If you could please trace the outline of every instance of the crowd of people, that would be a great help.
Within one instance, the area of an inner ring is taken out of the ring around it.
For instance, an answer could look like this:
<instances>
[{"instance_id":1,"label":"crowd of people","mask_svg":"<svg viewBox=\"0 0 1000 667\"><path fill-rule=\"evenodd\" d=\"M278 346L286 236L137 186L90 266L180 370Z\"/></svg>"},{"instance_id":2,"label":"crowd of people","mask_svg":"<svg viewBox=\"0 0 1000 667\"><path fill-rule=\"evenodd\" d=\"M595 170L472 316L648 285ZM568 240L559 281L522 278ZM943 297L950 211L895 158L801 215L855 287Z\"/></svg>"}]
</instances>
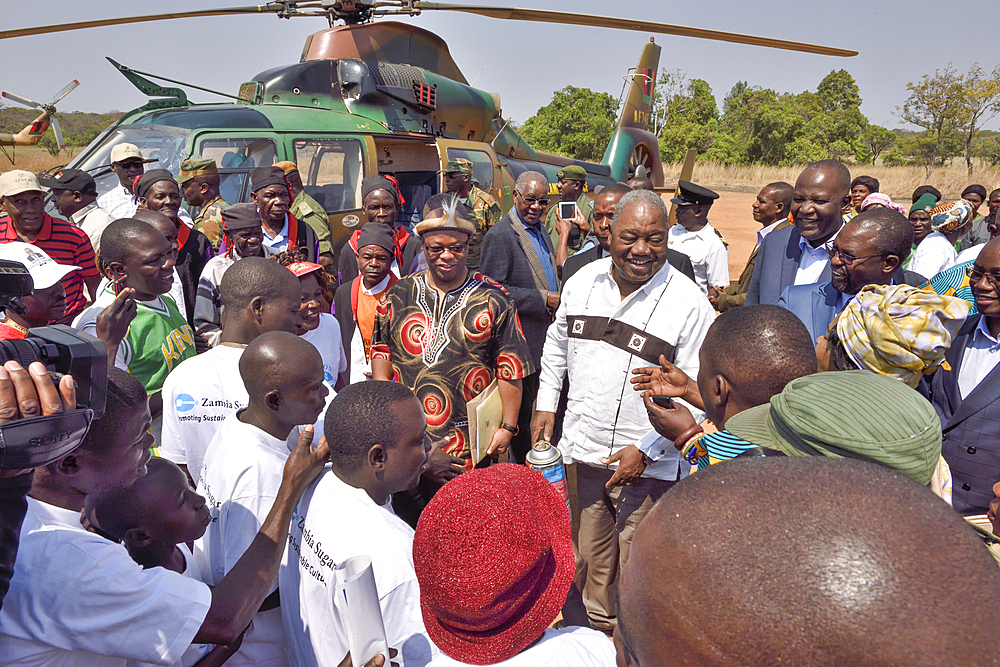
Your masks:
<instances>
[{"instance_id":1,"label":"crowd of people","mask_svg":"<svg viewBox=\"0 0 1000 667\"><path fill-rule=\"evenodd\" d=\"M730 281L727 242L709 219L719 193L682 179L670 209L646 177L589 190L583 166L565 166L554 184L535 170L518 173L509 212L476 185L469 160L447 161L440 194L430 197L413 227L400 221L401 195L392 175L369 175L360 182L362 224L336 249L327 212L306 193L295 162L258 167L249 172L251 202L225 203L215 161L187 159L178 174L145 168L137 146L117 144L109 164L121 182L99 197L91 174L66 167L49 179L16 170L0 174L0 258L22 263L35 286L0 319L0 339L25 339L32 327L65 323L100 340L108 353L107 407L74 451L36 470L0 470L0 665L75 665L457 666L646 667L669 664L988 664L1000 656L1000 238L1000 191L973 184L952 201L929 185L917 189L908 210L879 191L879 182L831 159L809 164L794 183L767 183L752 206L758 241L738 279ZM0 368L0 423L55 414L77 407L74 382L10 360ZM370 560L386 654L352 656L351 601L338 586L346 563L361 555ZM539 473L534 455L554 446L573 490Z\"/></svg>"}]
</instances>

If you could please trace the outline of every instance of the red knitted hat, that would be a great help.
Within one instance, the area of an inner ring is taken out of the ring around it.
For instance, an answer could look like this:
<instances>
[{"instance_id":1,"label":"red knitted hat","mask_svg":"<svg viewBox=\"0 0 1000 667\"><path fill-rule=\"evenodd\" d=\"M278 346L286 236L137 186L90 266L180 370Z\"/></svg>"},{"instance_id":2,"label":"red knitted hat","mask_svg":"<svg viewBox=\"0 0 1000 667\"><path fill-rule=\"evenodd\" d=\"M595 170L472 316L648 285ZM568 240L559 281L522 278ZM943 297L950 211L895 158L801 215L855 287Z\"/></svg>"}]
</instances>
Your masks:
<instances>
[{"instance_id":1,"label":"red knitted hat","mask_svg":"<svg viewBox=\"0 0 1000 667\"><path fill-rule=\"evenodd\" d=\"M413 543L413 561L420 588L421 610L427 633L438 648L454 660L477 665L494 664L509 659L534 642L554 620L564 604L574 571L570 518L564 498L540 473L515 464L503 463L463 474L443 486L421 513Z\"/></svg>"}]
</instances>

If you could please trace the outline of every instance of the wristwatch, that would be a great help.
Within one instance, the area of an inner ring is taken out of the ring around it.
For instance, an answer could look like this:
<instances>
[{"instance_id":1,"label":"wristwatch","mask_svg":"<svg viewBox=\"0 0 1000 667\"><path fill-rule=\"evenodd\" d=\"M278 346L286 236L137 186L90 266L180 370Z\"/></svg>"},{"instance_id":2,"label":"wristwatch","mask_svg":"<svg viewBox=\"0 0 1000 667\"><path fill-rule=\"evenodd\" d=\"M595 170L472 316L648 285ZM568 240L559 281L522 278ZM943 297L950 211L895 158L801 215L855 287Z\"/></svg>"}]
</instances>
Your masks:
<instances>
[{"instance_id":1,"label":"wristwatch","mask_svg":"<svg viewBox=\"0 0 1000 667\"><path fill-rule=\"evenodd\" d=\"M509 431L511 433L516 436L519 431L519 427L515 425L511 425L501 422L500 427L505 430Z\"/></svg>"}]
</instances>

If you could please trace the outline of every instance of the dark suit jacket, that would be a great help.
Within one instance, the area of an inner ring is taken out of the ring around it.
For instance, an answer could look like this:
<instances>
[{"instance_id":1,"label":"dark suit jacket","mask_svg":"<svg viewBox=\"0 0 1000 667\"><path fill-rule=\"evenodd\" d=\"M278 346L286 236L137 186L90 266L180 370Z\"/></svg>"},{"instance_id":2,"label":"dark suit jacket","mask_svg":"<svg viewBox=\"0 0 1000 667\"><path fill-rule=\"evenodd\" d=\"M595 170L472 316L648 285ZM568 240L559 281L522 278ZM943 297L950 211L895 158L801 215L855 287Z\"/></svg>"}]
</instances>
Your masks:
<instances>
[{"instance_id":1,"label":"dark suit jacket","mask_svg":"<svg viewBox=\"0 0 1000 667\"><path fill-rule=\"evenodd\" d=\"M351 361L351 344L355 330L355 323L351 300L351 294L352 280L337 288L334 298L335 311L342 337L343 349L347 362L347 369L341 375L346 385L350 383Z\"/></svg>"},{"instance_id":2,"label":"dark suit jacket","mask_svg":"<svg viewBox=\"0 0 1000 667\"><path fill-rule=\"evenodd\" d=\"M802 285L793 285L786 288L779 299L777 305L787 309L796 315L805 325L813 341L826 334L830 324L839 310L840 294L833 286L831 281ZM918 287L926 282L923 276L913 272L900 270L894 277L897 284L905 284Z\"/></svg>"},{"instance_id":3,"label":"dark suit jacket","mask_svg":"<svg viewBox=\"0 0 1000 667\"><path fill-rule=\"evenodd\" d=\"M783 290L793 284L801 256L801 249L799 245L800 236L795 226L774 231L765 238L757 254L754 270L744 305L777 304ZM819 282L825 282L831 279L829 263L821 275Z\"/></svg>"},{"instance_id":4,"label":"dark suit jacket","mask_svg":"<svg viewBox=\"0 0 1000 667\"><path fill-rule=\"evenodd\" d=\"M552 321L552 315L547 307L546 300L534 283L533 274L519 236L515 233L513 224L522 224L516 217L515 209L511 209L509 214L492 226L485 235L482 244L479 271L507 288L516 304L522 328L530 350L535 368L539 368L547 328ZM547 234L543 234L546 245L552 253L551 241Z\"/></svg>"},{"instance_id":5,"label":"dark suit jacket","mask_svg":"<svg viewBox=\"0 0 1000 667\"><path fill-rule=\"evenodd\" d=\"M761 245L757 245L752 251L742 272L737 282L727 287L719 297L717 301L717 309L720 313L732 308L744 305L756 265L756 261ZM790 227L792 223L789 216L771 231L773 233Z\"/></svg>"},{"instance_id":6,"label":"dark suit jacket","mask_svg":"<svg viewBox=\"0 0 1000 667\"><path fill-rule=\"evenodd\" d=\"M563 266L562 279L564 283L581 268L587 264L600 258L600 246L596 246L585 251L576 253L567 259ZM667 263L695 282L693 267L689 257L684 253L668 248L666 252Z\"/></svg>"},{"instance_id":7,"label":"dark suit jacket","mask_svg":"<svg viewBox=\"0 0 1000 667\"><path fill-rule=\"evenodd\" d=\"M950 466L953 479L953 508L964 515L985 513L994 495L992 487L1000 478L1000 366L995 367L962 401L957 382L965 350L970 342L982 316L978 315L968 318L945 356L952 370L938 369L931 382L931 400L941 420L943 432L942 454Z\"/></svg>"}]
</instances>

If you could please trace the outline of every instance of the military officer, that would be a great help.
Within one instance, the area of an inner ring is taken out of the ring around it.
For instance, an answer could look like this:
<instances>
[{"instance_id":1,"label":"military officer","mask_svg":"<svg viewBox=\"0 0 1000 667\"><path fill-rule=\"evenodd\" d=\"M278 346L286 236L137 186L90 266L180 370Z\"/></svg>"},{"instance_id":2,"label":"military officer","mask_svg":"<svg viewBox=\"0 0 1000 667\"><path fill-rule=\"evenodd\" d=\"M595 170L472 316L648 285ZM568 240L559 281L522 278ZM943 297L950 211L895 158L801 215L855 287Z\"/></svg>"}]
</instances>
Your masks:
<instances>
[{"instance_id":1,"label":"military officer","mask_svg":"<svg viewBox=\"0 0 1000 667\"><path fill-rule=\"evenodd\" d=\"M282 161L274 164L284 171L290 194L293 200L287 211L298 219L306 222L315 232L319 245L319 255L317 262L329 271L334 267L333 249L331 235L331 227L328 215L324 208L317 201L304 191L302 180L296 163L291 161Z\"/></svg>"},{"instance_id":2,"label":"military officer","mask_svg":"<svg viewBox=\"0 0 1000 667\"><path fill-rule=\"evenodd\" d=\"M468 269L478 270L482 240L485 234L503 215L501 207L489 193L477 187L473 181L473 164L469 159L457 158L448 161L443 171L445 190L455 195L466 207L470 213L470 220L476 224L476 231L469 240L467 262Z\"/></svg>"},{"instance_id":3,"label":"military officer","mask_svg":"<svg viewBox=\"0 0 1000 667\"><path fill-rule=\"evenodd\" d=\"M593 228L593 200L584 193L587 174L583 168L577 165L571 165L561 169L557 174L557 185L561 202L572 201L576 202L579 214L570 228L567 240L568 257L581 249L586 232ZM554 204L549 208L545 221L545 227L550 236L554 249L560 246L557 220L558 212L558 204ZM582 229L580 225L584 219L588 225L587 229Z\"/></svg>"},{"instance_id":4,"label":"military officer","mask_svg":"<svg viewBox=\"0 0 1000 667\"><path fill-rule=\"evenodd\" d=\"M719 195L713 191L685 180L680 180L678 186L680 195L670 200L677 206L676 211L677 224L670 228L667 239L669 248L688 255L694 268L696 285L707 295L712 287L724 287L729 286L728 251L721 237L708 220L709 210Z\"/></svg>"},{"instance_id":5,"label":"military officer","mask_svg":"<svg viewBox=\"0 0 1000 667\"><path fill-rule=\"evenodd\" d=\"M210 241L214 250L218 250L223 238L222 227L222 211L231 205L220 197L220 178L216 163L213 159L192 159L186 160L182 163L177 181L182 195L188 206L201 208L199 214L193 221L193 228L203 233Z\"/></svg>"}]
</instances>

